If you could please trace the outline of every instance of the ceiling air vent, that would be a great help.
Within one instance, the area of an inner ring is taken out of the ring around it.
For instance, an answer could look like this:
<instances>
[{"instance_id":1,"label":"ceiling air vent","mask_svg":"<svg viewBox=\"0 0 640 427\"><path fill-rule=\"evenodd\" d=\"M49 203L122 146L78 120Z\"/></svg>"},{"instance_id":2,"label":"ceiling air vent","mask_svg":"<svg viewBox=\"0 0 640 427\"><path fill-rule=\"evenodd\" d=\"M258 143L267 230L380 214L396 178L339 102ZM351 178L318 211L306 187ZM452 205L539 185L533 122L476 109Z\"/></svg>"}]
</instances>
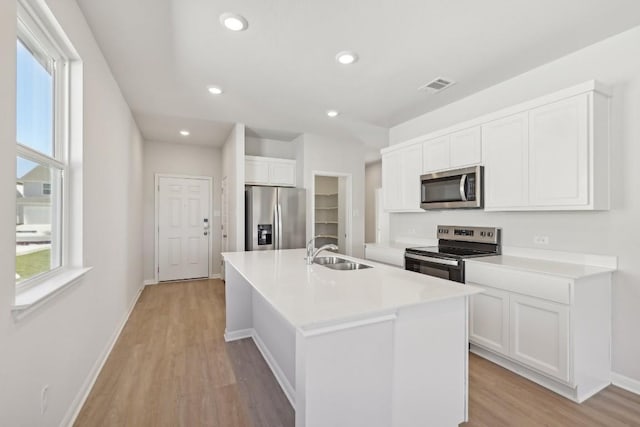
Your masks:
<instances>
[{"instance_id":1,"label":"ceiling air vent","mask_svg":"<svg viewBox=\"0 0 640 427\"><path fill-rule=\"evenodd\" d=\"M456 83L453 80L439 77L430 82L418 88L418 90L422 90L426 91L430 93L436 93Z\"/></svg>"}]
</instances>

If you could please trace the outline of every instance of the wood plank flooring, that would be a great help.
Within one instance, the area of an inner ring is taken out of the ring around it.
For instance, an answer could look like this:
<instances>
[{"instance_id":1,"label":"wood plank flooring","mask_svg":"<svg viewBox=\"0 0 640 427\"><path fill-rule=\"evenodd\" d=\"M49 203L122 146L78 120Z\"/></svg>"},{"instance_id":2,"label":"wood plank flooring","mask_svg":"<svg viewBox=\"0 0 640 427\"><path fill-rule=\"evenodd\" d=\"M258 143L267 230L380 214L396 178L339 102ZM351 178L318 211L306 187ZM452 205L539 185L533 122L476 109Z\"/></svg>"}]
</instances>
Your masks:
<instances>
[{"instance_id":1,"label":"wood plank flooring","mask_svg":"<svg viewBox=\"0 0 640 427\"><path fill-rule=\"evenodd\" d=\"M224 303L224 285L219 279L147 286L77 418L75 426L153 426L294 427L294 412L256 347L251 339L227 343L223 339L225 318ZM640 426L640 397L612 385L580 406L475 355L470 354L470 420L464 427L540 426ZM428 420L416 420L416 427L429 426Z\"/></svg>"}]
</instances>

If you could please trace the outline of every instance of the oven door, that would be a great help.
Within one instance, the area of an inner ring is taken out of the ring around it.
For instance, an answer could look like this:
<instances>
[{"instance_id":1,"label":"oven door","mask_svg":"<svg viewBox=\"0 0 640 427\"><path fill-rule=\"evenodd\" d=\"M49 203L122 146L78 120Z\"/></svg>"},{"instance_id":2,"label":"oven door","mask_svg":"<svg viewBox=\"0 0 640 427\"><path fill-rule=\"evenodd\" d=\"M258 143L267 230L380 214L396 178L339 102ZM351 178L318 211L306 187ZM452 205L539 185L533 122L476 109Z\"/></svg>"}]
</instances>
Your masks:
<instances>
[{"instance_id":1,"label":"oven door","mask_svg":"<svg viewBox=\"0 0 640 427\"><path fill-rule=\"evenodd\" d=\"M408 253L405 253L405 269L408 270L457 282L464 283L464 274L463 263L457 260L445 259Z\"/></svg>"},{"instance_id":2,"label":"oven door","mask_svg":"<svg viewBox=\"0 0 640 427\"><path fill-rule=\"evenodd\" d=\"M483 170L481 166L466 168L427 174L421 176L421 208L426 210L433 209L470 208L478 208L482 207L482 174Z\"/></svg>"}]
</instances>

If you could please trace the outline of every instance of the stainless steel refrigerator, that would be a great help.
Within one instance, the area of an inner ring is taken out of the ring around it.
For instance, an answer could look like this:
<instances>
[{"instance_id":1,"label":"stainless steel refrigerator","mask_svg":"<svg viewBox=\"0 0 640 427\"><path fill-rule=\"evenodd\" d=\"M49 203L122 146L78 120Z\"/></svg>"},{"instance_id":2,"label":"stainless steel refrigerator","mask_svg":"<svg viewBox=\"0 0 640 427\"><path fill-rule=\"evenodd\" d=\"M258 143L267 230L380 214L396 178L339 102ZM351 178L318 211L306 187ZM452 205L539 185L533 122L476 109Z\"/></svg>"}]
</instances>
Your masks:
<instances>
[{"instance_id":1,"label":"stainless steel refrigerator","mask_svg":"<svg viewBox=\"0 0 640 427\"><path fill-rule=\"evenodd\" d=\"M278 187L246 186L245 191L245 247L246 251L262 250L305 248L306 243L306 190L295 188Z\"/></svg>"}]
</instances>

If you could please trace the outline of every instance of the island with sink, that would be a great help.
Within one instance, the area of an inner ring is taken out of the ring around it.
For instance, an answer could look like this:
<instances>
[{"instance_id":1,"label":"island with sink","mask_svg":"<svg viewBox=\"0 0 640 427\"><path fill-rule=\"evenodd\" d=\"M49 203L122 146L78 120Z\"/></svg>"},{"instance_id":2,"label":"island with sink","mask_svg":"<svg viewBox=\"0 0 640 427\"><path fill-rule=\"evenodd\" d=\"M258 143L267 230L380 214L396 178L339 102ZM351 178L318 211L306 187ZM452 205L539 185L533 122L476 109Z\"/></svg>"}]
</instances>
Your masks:
<instances>
[{"instance_id":1,"label":"island with sink","mask_svg":"<svg viewBox=\"0 0 640 427\"><path fill-rule=\"evenodd\" d=\"M393 427L423 425L456 426L467 419L468 339L468 298L482 289L326 251L316 257L307 255L303 249L225 253L226 319L225 340L230 341L252 337L295 410L296 427L344 426Z\"/></svg>"}]
</instances>

